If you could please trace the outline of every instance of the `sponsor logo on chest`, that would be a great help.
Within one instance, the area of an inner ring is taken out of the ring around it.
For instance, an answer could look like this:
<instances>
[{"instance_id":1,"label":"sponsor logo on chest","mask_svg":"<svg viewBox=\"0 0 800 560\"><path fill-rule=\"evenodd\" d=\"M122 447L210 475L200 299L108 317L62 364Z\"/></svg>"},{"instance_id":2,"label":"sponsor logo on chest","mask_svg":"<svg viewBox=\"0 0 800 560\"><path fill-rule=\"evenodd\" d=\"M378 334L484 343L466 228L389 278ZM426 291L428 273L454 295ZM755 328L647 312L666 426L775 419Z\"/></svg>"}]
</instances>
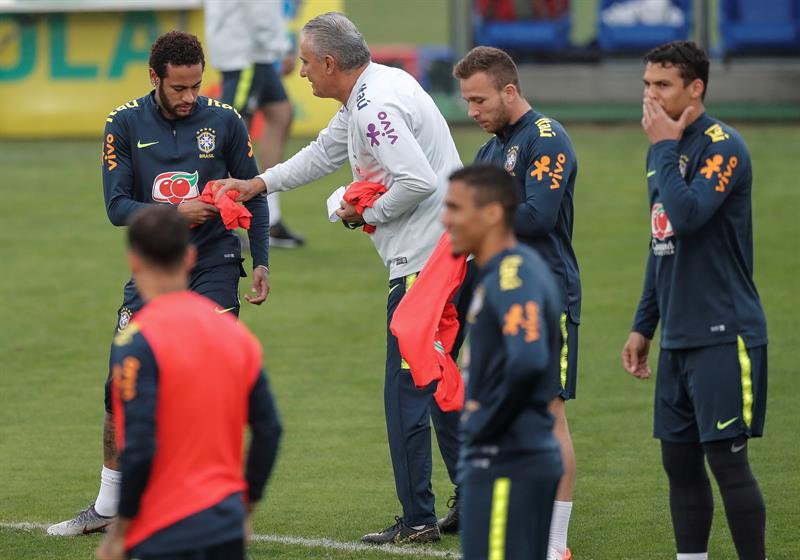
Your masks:
<instances>
[{"instance_id":1,"label":"sponsor logo on chest","mask_svg":"<svg viewBox=\"0 0 800 560\"><path fill-rule=\"evenodd\" d=\"M651 225L652 237L651 246L654 256L668 256L674 254L676 248L671 238L674 236L672 227L662 203L654 203L651 212Z\"/></svg>"},{"instance_id":2,"label":"sponsor logo on chest","mask_svg":"<svg viewBox=\"0 0 800 560\"><path fill-rule=\"evenodd\" d=\"M198 187L198 172L191 173L180 171L169 171L158 175L154 180L152 190L152 198L155 202L168 203L176 205L182 202L198 198L200 195Z\"/></svg>"}]
</instances>

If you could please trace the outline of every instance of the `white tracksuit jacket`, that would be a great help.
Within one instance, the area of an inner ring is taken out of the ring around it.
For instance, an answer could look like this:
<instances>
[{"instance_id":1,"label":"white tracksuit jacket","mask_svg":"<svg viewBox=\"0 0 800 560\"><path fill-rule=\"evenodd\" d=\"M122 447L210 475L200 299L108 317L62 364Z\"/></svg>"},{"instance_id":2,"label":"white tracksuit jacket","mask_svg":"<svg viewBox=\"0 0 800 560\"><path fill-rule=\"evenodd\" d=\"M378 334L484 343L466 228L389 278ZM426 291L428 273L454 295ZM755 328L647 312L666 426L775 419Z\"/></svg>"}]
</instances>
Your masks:
<instances>
[{"instance_id":1,"label":"white tracksuit jacket","mask_svg":"<svg viewBox=\"0 0 800 560\"><path fill-rule=\"evenodd\" d=\"M288 160L267 170L261 175L270 193L289 190L318 179L338 169L349 158L354 180L384 184L388 190L363 216L366 222L377 227L372 240L392 279L419 272L432 252L444 229L440 222L449 174L463 166L446 122L431 98L411 75L401 70L370 62L358 79L345 106L340 109L314 141Z\"/></svg>"}]
</instances>

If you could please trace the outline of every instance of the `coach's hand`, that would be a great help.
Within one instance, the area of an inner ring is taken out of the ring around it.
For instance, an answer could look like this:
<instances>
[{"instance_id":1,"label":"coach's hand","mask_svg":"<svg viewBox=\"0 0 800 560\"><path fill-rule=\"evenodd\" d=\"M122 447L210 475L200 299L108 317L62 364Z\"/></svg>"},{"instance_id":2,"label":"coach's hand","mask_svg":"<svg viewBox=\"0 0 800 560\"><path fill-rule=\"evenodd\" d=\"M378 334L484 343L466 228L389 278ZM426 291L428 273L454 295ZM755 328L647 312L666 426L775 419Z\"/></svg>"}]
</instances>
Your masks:
<instances>
[{"instance_id":1,"label":"coach's hand","mask_svg":"<svg viewBox=\"0 0 800 560\"><path fill-rule=\"evenodd\" d=\"M341 209L337 210L335 214L340 217L342 221L350 224L363 225L365 222L362 215L358 213L354 205L353 205L343 200L341 202Z\"/></svg>"},{"instance_id":2,"label":"coach's hand","mask_svg":"<svg viewBox=\"0 0 800 560\"><path fill-rule=\"evenodd\" d=\"M632 375L640 379L648 379L651 375L651 370L648 364L648 358L650 345L651 341L636 331L631 331L622 351L622 359L624 368Z\"/></svg>"},{"instance_id":3,"label":"coach's hand","mask_svg":"<svg viewBox=\"0 0 800 560\"><path fill-rule=\"evenodd\" d=\"M260 266L253 269L253 282L251 291L256 295L245 295L245 300L251 304L258 305L262 304L267 298L270 290L269 277L269 271L264 267Z\"/></svg>"},{"instance_id":4,"label":"coach's hand","mask_svg":"<svg viewBox=\"0 0 800 560\"><path fill-rule=\"evenodd\" d=\"M215 195L215 200L219 200L224 193L230 190L235 190L240 193L236 200L238 202L248 201L258 195L267 191L267 187L264 181L259 176L249 180L245 180L229 178L215 181L211 188Z\"/></svg>"},{"instance_id":5,"label":"coach's hand","mask_svg":"<svg viewBox=\"0 0 800 560\"><path fill-rule=\"evenodd\" d=\"M695 113L695 109L692 105L685 108L678 120L674 120L666 113L661 105L656 101L650 98L645 98L643 102L643 115L641 123L644 130L651 144L655 144L664 140L680 140L685 129L691 121Z\"/></svg>"},{"instance_id":6,"label":"coach's hand","mask_svg":"<svg viewBox=\"0 0 800 560\"><path fill-rule=\"evenodd\" d=\"M199 200L195 199L180 203L177 207L178 212L183 215L183 217L187 219L191 225L196 225L204 223L209 219L219 214L219 209L214 205L202 202Z\"/></svg>"}]
</instances>

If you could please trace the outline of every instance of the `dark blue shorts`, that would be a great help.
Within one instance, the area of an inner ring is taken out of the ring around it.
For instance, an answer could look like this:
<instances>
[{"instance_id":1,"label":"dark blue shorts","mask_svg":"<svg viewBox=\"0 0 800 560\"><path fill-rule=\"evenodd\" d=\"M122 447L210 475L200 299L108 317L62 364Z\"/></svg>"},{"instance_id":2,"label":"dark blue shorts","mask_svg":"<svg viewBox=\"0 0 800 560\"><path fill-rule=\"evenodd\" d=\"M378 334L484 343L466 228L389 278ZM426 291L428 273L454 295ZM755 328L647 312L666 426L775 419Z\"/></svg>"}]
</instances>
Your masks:
<instances>
[{"instance_id":1,"label":"dark blue shorts","mask_svg":"<svg viewBox=\"0 0 800 560\"><path fill-rule=\"evenodd\" d=\"M767 384L767 345L747 348L740 336L737 342L690 349L660 350L656 383L654 417L654 437L666 441L681 443L702 443L745 436L760 437L763 432L766 410Z\"/></svg>"},{"instance_id":2,"label":"dark blue shorts","mask_svg":"<svg viewBox=\"0 0 800 560\"><path fill-rule=\"evenodd\" d=\"M212 300L217 304L218 313L231 313L238 316L240 305L238 290L239 278L246 276L241 263L231 263L193 271L189 280L189 289ZM124 287L123 302L117 313L117 322L115 328L115 335L127 327L135 313L143 307L144 302L135 287L131 279ZM111 363L109 363L109 371L105 385L105 410L110 413L112 408L111 391Z\"/></svg>"},{"instance_id":3,"label":"dark blue shorts","mask_svg":"<svg viewBox=\"0 0 800 560\"><path fill-rule=\"evenodd\" d=\"M288 97L274 64L257 63L243 70L222 71L223 80L221 102L232 105L247 120L261 107L268 104L286 101Z\"/></svg>"},{"instance_id":4,"label":"dark blue shorts","mask_svg":"<svg viewBox=\"0 0 800 560\"><path fill-rule=\"evenodd\" d=\"M461 541L464 560L495 558L545 560L547 552L548 539L554 499L562 471L559 450L533 455L501 465L493 464L484 468L472 466L463 467L460 478L459 512L461 517Z\"/></svg>"}]
</instances>

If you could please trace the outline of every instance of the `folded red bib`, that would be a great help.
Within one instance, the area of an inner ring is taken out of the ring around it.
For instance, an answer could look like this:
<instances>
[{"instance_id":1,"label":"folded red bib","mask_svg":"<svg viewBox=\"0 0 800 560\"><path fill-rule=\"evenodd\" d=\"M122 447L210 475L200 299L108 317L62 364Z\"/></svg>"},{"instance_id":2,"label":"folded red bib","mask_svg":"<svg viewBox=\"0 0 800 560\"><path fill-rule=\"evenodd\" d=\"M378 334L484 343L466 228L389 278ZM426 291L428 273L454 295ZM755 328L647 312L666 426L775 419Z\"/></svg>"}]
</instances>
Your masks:
<instances>
[{"instance_id":1,"label":"folded red bib","mask_svg":"<svg viewBox=\"0 0 800 560\"><path fill-rule=\"evenodd\" d=\"M366 208L371 208L379 197L387 191L386 186L365 181L357 181L351 183L348 187L343 197L345 201L354 206L359 214L362 214ZM363 227L363 231L370 234L376 230L375 226L366 223Z\"/></svg>"},{"instance_id":2,"label":"folded red bib","mask_svg":"<svg viewBox=\"0 0 800 560\"><path fill-rule=\"evenodd\" d=\"M202 202L215 205L220 211L220 215L226 228L230 230L239 227L246 229L250 229L252 214L247 208L236 202L239 192L235 190L227 191L219 200L215 200L215 191L212 190L211 185L217 181L207 182L199 199Z\"/></svg>"}]
</instances>

